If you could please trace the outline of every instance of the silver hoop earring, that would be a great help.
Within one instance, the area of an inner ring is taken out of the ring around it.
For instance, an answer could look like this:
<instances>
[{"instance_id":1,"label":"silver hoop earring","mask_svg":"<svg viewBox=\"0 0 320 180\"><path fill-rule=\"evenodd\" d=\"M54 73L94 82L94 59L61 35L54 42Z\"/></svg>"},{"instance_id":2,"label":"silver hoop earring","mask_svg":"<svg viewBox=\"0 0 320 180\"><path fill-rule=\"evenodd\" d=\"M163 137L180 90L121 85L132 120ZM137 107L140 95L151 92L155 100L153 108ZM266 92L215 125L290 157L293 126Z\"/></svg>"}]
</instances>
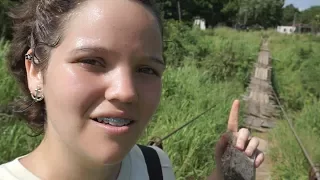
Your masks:
<instances>
[{"instance_id":1,"label":"silver hoop earring","mask_svg":"<svg viewBox=\"0 0 320 180\"><path fill-rule=\"evenodd\" d=\"M35 93L34 95L31 91L31 95L32 99L36 102L39 102L43 100L44 99L44 95L41 94L41 88L39 86L35 89Z\"/></svg>"}]
</instances>

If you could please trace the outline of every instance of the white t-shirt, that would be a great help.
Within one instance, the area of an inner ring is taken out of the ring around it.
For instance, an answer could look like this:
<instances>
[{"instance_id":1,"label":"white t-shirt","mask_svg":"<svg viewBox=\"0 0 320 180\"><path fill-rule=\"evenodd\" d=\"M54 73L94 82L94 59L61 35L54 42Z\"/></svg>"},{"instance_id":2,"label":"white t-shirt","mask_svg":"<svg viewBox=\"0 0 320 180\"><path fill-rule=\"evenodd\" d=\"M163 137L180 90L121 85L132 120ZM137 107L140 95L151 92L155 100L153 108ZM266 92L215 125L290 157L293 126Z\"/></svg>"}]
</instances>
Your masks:
<instances>
[{"instance_id":1,"label":"white t-shirt","mask_svg":"<svg viewBox=\"0 0 320 180\"><path fill-rule=\"evenodd\" d=\"M149 180L148 172L144 157L139 147L135 145L124 159L121 168L120 173L117 180ZM0 165L0 180L41 180L34 175L29 171L19 162L20 157L12 161L2 165ZM168 157L166 153L159 148L154 146L152 146L157 152L159 156L162 168L163 178L165 180L175 180L175 178L171 162Z\"/></svg>"}]
</instances>

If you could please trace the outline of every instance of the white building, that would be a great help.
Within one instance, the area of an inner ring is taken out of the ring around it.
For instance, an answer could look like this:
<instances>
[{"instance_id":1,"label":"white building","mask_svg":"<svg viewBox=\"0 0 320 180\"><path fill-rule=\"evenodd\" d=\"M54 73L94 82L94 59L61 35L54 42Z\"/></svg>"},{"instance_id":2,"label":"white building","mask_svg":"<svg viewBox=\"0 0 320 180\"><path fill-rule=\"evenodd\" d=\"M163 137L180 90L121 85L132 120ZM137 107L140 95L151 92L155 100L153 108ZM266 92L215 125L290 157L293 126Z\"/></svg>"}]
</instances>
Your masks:
<instances>
[{"instance_id":1,"label":"white building","mask_svg":"<svg viewBox=\"0 0 320 180\"><path fill-rule=\"evenodd\" d=\"M296 31L296 27L294 26L278 26L277 28L277 32L287 34L291 34L295 32Z\"/></svg>"},{"instance_id":2,"label":"white building","mask_svg":"<svg viewBox=\"0 0 320 180\"><path fill-rule=\"evenodd\" d=\"M194 22L193 26L196 27L200 28L201 30L205 30L206 29L205 20L200 18L196 18L194 21Z\"/></svg>"}]
</instances>

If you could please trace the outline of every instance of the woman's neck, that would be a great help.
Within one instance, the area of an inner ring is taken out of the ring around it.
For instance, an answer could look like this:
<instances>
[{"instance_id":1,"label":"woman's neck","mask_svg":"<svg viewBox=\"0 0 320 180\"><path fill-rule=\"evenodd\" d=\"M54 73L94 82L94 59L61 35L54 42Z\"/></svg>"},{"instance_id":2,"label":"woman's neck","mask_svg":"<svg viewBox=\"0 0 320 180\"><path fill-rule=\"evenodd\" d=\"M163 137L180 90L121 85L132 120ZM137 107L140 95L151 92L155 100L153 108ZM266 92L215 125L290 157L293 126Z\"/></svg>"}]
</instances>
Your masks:
<instances>
[{"instance_id":1,"label":"woman's neck","mask_svg":"<svg viewBox=\"0 0 320 180\"><path fill-rule=\"evenodd\" d=\"M72 152L64 145L55 138L45 136L45 137L39 146L29 155L25 157L20 160L21 164L35 175L41 179L52 180L50 179L71 180L116 180L121 168L121 163L113 165L108 165L100 166L92 162L76 153Z\"/></svg>"}]
</instances>

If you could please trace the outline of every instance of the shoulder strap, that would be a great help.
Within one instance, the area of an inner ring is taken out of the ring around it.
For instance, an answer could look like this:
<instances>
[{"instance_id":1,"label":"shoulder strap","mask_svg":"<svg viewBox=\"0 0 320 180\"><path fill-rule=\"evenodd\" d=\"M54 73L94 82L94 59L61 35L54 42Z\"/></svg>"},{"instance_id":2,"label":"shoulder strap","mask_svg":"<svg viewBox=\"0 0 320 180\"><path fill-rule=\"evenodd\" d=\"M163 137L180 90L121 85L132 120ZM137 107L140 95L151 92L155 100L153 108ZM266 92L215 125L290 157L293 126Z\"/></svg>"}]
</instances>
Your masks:
<instances>
[{"instance_id":1,"label":"shoulder strap","mask_svg":"<svg viewBox=\"0 0 320 180\"><path fill-rule=\"evenodd\" d=\"M162 168L158 153L157 154L156 150L150 147L145 146L141 145L138 145L138 146L141 150L144 156L148 171L149 177L150 180L163 180L163 177Z\"/></svg>"}]
</instances>

